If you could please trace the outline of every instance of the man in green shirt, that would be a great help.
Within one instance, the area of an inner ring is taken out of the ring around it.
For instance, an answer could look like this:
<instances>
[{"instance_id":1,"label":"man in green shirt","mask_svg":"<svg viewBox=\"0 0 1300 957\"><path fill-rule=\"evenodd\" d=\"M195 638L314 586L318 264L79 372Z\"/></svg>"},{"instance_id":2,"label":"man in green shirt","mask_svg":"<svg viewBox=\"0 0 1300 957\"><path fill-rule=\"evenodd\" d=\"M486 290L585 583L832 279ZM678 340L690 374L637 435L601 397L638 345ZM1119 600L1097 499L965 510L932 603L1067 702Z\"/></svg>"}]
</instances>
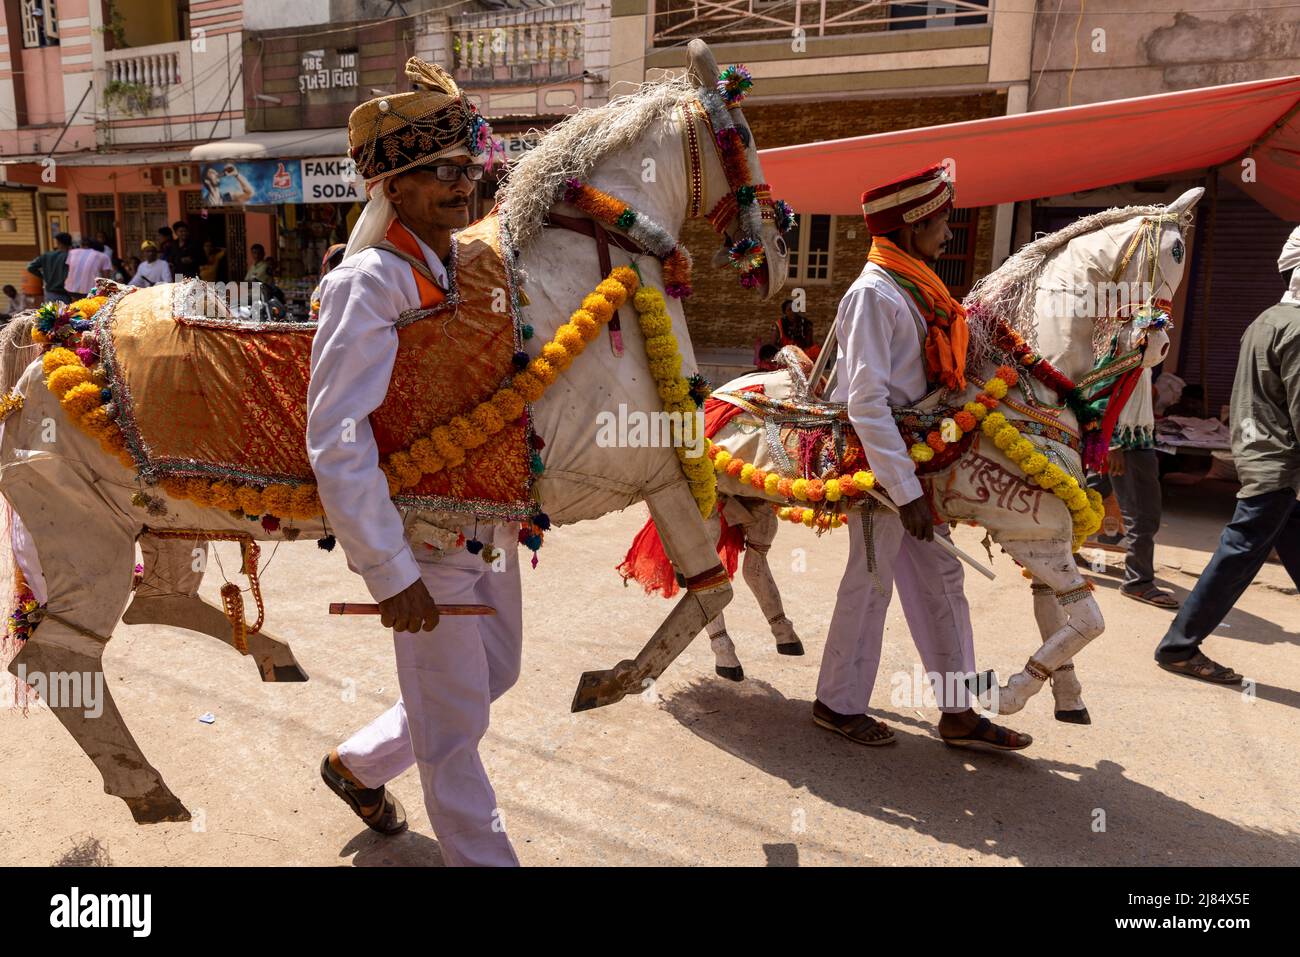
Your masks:
<instances>
[{"instance_id":1,"label":"man in green shirt","mask_svg":"<svg viewBox=\"0 0 1300 957\"><path fill-rule=\"evenodd\" d=\"M1224 530L1219 546L1155 653L1156 662L1166 670L1215 683L1240 684L1242 676L1208 658L1199 649L1200 643L1217 627L1252 581L1274 547L1295 584L1300 589L1300 432L1300 230L1297 226L1287 241L1278 262L1280 272L1292 271L1290 285L1281 302L1262 313L1243 334L1231 401L1232 451L1242 485L1234 517Z\"/></svg>"},{"instance_id":2,"label":"man in green shirt","mask_svg":"<svg viewBox=\"0 0 1300 957\"><path fill-rule=\"evenodd\" d=\"M72 247L72 238L70 234L61 232L55 235L55 248L39 255L28 264L27 271L42 279L44 299L71 303L72 297L65 287L65 283L68 273L67 257Z\"/></svg>"}]
</instances>

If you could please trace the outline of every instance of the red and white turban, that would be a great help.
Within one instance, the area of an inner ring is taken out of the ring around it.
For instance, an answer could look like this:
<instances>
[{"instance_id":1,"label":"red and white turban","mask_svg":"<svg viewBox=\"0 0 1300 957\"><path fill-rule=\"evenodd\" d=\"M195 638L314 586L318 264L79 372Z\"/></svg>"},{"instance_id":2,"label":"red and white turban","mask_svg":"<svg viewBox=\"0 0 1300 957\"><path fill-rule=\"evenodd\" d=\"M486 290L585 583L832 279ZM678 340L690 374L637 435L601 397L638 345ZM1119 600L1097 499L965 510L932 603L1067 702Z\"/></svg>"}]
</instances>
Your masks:
<instances>
[{"instance_id":1,"label":"red and white turban","mask_svg":"<svg viewBox=\"0 0 1300 957\"><path fill-rule=\"evenodd\" d=\"M881 235L919 221L952 206L955 196L953 180L946 166L937 164L890 183L870 188L862 194L862 204L867 227L872 235Z\"/></svg>"}]
</instances>

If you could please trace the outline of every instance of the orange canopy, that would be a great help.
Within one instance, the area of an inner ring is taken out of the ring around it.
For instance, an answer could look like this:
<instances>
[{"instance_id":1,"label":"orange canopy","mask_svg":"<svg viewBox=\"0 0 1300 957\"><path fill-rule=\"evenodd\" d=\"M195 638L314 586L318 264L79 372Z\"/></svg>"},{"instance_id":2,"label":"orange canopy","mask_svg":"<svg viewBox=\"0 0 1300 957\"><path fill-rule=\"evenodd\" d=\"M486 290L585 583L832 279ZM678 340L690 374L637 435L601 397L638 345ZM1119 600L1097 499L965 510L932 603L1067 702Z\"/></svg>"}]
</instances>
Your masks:
<instances>
[{"instance_id":1,"label":"orange canopy","mask_svg":"<svg viewBox=\"0 0 1300 957\"><path fill-rule=\"evenodd\" d=\"M983 206L1056 195L1233 163L1232 176L1242 176L1241 159L1254 158L1253 180L1239 180L1242 189L1283 220L1300 221L1300 75L864 136L759 151L764 175L774 195L789 202L796 211L861 216L861 191L949 157L953 159L959 207Z\"/></svg>"}]
</instances>

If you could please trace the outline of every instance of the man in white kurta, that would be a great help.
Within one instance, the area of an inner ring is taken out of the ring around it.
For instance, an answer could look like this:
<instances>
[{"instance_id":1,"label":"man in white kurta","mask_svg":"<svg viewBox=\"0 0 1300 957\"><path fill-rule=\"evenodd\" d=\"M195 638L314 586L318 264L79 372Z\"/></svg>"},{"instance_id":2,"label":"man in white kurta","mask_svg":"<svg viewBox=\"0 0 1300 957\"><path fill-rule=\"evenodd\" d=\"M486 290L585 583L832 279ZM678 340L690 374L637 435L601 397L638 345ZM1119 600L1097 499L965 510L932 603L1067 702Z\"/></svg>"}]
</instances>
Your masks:
<instances>
[{"instance_id":1,"label":"man in white kurta","mask_svg":"<svg viewBox=\"0 0 1300 957\"><path fill-rule=\"evenodd\" d=\"M394 644L401 697L395 705L335 749L321 766L324 780L374 829L391 834L406 826L402 807L386 793L386 784L414 764L419 771L427 812L447 865L514 865L518 863L477 748L488 727L491 703L516 682L521 664L521 606L516 529L499 525L490 538L500 556L493 564L455 544L455 532L430 540L419 514L402 514L392 502L368 417L385 399L398 347L397 317L426 304L415 274L421 263L440 290L448 290L448 275L442 259L417 233L416 215L450 215L473 189L467 173L450 182L433 166L469 167L468 120L463 141L440 144L391 171L377 168L388 152L353 150L371 195L348 255L322 282L320 324L313 346L307 429L308 450L328 520L348 559L386 615L411 624L395 627ZM386 135L385 128L368 122L377 113L426 117L440 103L450 112L469 110L449 77L432 67L443 86L441 98L419 91L365 104L354 113L349 136ZM472 603L492 605L496 616L437 616L429 610L428 598L440 604ZM412 258L368 244L381 236ZM402 189L387 189L384 181L400 177ZM435 128L442 132L455 125L444 118ZM420 75L427 78L431 67L420 63Z\"/></svg>"},{"instance_id":2,"label":"man in white kurta","mask_svg":"<svg viewBox=\"0 0 1300 957\"><path fill-rule=\"evenodd\" d=\"M835 383L829 398L845 404L876 480L901 511L897 514L873 502L850 518L850 556L837 596L819 674L814 722L864 745L885 745L894 741L892 730L866 714L879 667L884 626L893 588L897 586L907 623L942 713L939 732L947 743L987 745L1007 751L1028 745L1030 739L978 718L971 709L965 677L974 671L973 635L961 563L933 539L949 535L945 526L936 527L923 485L889 407L914 405L932 389L925 351L927 321L890 271L870 261L840 302L836 323L838 346ZM946 224L953 188L940 167L935 167L866 194L864 201L870 231L877 236L892 236L904 252L937 256L950 236ZM909 674L902 687L915 685Z\"/></svg>"}]
</instances>

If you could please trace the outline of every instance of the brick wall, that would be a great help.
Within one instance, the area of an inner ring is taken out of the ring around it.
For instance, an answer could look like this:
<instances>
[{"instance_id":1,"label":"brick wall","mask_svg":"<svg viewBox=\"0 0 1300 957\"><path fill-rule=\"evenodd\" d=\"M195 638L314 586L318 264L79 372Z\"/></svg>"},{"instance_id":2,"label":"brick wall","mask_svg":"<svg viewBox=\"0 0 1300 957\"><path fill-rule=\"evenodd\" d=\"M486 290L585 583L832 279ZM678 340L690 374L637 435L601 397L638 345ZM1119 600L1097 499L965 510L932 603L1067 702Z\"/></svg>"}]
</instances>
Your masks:
<instances>
[{"instance_id":1,"label":"brick wall","mask_svg":"<svg viewBox=\"0 0 1300 957\"><path fill-rule=\"evenodd\" d=\"M820 103L745 104L744 113L760 149L948 123L1005 114L1005 94L986 93L964 96L921 97L904 100L848 100ZM694 295L686 301L686 314L693 343L698 348L751 348L757 338L767 342L780 311L780 300L759 305L752 291L741 288L732 271L713 270L709 262L720 241L705 220L688 223L682 237L695 258ZM834 254L829 284L806 285L807 314L813 322L816 340L821 341L835 315L839 298L861 270L870 240L860 217L838 216L835 220ZM993 209L983 208L977 211L974 279L991 269ZM917 168L944 157L917 156ZM845 176L855 176L854 170L844 170Z\"/></svg>"}]
</instances>

